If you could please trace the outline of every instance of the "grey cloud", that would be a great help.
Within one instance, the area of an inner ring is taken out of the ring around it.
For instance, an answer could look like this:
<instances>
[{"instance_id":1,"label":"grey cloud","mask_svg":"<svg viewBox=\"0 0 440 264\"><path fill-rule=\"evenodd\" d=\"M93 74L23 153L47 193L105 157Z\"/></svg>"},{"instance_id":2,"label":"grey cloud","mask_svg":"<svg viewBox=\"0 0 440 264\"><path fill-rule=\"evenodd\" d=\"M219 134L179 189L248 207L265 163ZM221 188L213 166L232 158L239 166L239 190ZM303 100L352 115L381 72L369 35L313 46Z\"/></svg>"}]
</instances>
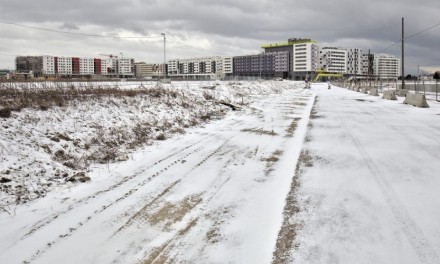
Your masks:
<instances>
[{"instance_id":1,"label":"grey cloud","mask_svg":"<svg viewBox=\"0 0 440 264\"><path fill-rule=\"evenodd\" d=\"M74 24L70 23L65 23L59 27L61 28L59 29L65 30L63 29L72 30L77 30L80 28Z\"/></svg>"},{"instance_id":2,"label":"grey cloud","mask_svg":"<svg viewBox=\"0 0 440 264\"><path fill-rule=\"evenodd\" d=\"M297 1L287 0L270 1L264 0L249 0L245 1L227 0L130 0L126 1L114 0L79 0L72 2L49 0L24 0L22 1L7 1L0 6L1 19L14 22L39 26L54 26L63 30L95 34L115 35L124 32L134 35L156 36L162 32L167 32L182 42L198 39L206 39L211 47L219 53L234 54L258 50L262 43L284 41L290 37L309 37L327 45L343 46L356 45L378 52L400 39L400 20L403 15L406 20L406 33L412 34L439 22L440 0L427 0L420 4L412 0L371 0L367 1L343 0L324 1L320 0ZM97 50L123 51L130 50L135 58L137 54L150 59L161 58L161 49L160 40L143 41L111 40L103 41L99 39L79 38L77 43L72 43L72 37L16 28L16 31L23 32L18 38L9 25L0 25L0 33L3 43L10 46L10 51L27 49L44 51L51 48L62 53L62 47L69 48L69 52L88 52L92 55ZM421 63L436 64L433 55L437 49L440 31L440 27L426 32L408 40L408 55L420 58ZM176 48L169 54L176 56L197 56L199 51L174 43L170 40L170 46ZM385 51L394 55L399 55L400 51L398 45ZM22 38L28 38L32 44L21 41ZM6 59L0 56L0 67ZM406 68L415 69L415 64Z\"/></svg>"}]
</instances>

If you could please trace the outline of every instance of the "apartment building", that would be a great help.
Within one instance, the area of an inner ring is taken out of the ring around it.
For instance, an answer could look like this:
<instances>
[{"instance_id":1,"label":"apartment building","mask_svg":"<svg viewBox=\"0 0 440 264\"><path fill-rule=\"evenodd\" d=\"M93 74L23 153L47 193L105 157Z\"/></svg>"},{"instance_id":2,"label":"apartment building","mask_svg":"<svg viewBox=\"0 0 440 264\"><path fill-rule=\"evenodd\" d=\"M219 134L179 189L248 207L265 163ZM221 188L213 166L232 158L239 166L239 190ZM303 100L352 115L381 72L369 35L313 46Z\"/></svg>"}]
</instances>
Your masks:
<instances>
[{"instance_id":1,"label":"apartment building","mask_svg":"<svg viewBox=\"0 0 440 264\"><path fill-rule=\"evenodd\" d=\"M69 76L73 74L72 67L72 57L57 57L57 74L62 75L69 75Z\"/></svg>"},{"instance_id":2,"label":"apartment building","mask_svg":"<svg viewBox=\"0 0 440 264\"><path fill-rule=\"evenodd\" d=\"M385 79L394 79L398 78L401 74L400 59L394 56L389 55L385 54L375 54L373 57L373 74L376 78Z\"/></svg>"},{"instance_id":3,"label":"apartment building","mask_svg":"<svg viewBox=\"0 0 440 264\"><path fill-rule=\"evenodd\" d=\"M252 55L238 56L233 57L233 71L235 76L258 76L264 78L282 77L286 77L289 67L289 53L286 51L273 51L271 52Z\"/></svg>"},{"instance_id":4,"label":"apartment building","mask_svg":"<svg viewBox=\"0 0 440 264\"><path fill-rule=\"evenodd\" d=\"M43 65L42 72L43 75L54 75L56 72L56 57L50 56L42 56Z\"/></svg>"},{"instance_id":5,"label":"apartment building","mask_svg":"<svg viewBox=\"0 0 440 264\"><path fill-rule=\"evenodd\" d=\"M224 56L222 61L223 73L226 76L232 76L233 74L233 57L231 56Z\"/></svg>"},{"instance_id":6,"label":"apartment building","mask_svg":"<svg viewBox=\"0 0 440 264\"><path fill-rule=\"evenodd\" d=\"M347 72L347 61L348 57L347 54L347 50L343 48L333 47L324 47L319 50L319 68L325 71L330 72L346 74Z\"/></svg>"},{"instance_id":7,"label":"apartment building","mask_svg":"<svg viewBox=\"0 0 440 264\"><path fill-rule=\"evenodd\" d=\"M117 59L116 60L117 70L116 74L120 76L118 77L133 77L134 75L134 59L128 58L119 58Z\"/></svg>"},{"instance_id":8,"label":"apartment building","mask_svg":"<svg viewBox=\"0 0 440 264\"><path fill-rule=\"evenodd\" d=\"M168 61L167 67L168 77L172 78L193 79L220 79L225 77L225 71L223 66L228 64L228 72L232 71L231 70L231 57L211 56L213 57L205 57L185 59L176 59Z\"/></svg>"},{"instance_id":9,"label":"apartment building","mask_svg":"<svg viewBox=\"0 0 440 264\"><path fill-rule=\"evenodd\" d=\"M351 48L347 49L347 69L346 73L352 76L355 76L362 75L363 69L363 55L364 53L362 49L356 48Z\"/></svg>"},{"instance_id":10,"label":"apartment building","mask_svg":"<svg viewBox=\"0 0 440 264\"><path fill-rule=\"evenodd\" d=\"M135 77L142 78L159 78L164 76L164 64L157 64L141 62L139 62L134 64L134 66L135 72L134 70Z\"/></svg>"},{"instance_id":11,"label":"apartment building","mask_svg":"<svg viewBox=\"0 0 440 264\"><path fill-rule=\"evenodd\" d=\"M287 59L284 58L284 54L279 56L283 57L282 61L286 59L288 67L287 70L282 72L281 74L283 78L286 78L298 80L302 80L306 78L306 76L313 74L318 70L318 66L319 60L318 55L318 46L316 41L310 39L294 38L290 38L287 42L270 44L264 44L261 46L264 50L266 54L277 52L284 52L288 55Z\"/></svg>"},{"instance_id":12,"label":"apartment building","mask_svg":"<svg viewBox=\"0 0 440 264\"><path fill-rule=\"evenodd\" d=\"M79 58L79 75L94 75L94 59L92 58Z\"/></svg>"}]
</instances>

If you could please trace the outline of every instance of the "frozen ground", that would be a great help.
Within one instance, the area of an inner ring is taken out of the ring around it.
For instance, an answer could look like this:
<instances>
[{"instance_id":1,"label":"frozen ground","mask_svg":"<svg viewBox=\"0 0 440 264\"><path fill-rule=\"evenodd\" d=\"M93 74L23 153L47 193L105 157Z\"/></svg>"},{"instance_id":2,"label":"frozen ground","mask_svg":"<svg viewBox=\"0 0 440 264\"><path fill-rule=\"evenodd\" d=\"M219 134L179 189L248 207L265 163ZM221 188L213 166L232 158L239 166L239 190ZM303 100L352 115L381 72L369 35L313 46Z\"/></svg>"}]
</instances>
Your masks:
<instances>
[{"instance_id":1,"label":"frozen ground","mask_svg":"<svg viewBox=\"0 0 440 264\"><path fill-rule=\"evenodd\" d=\"M316 116L311 120L306 142L303 148L310 156L312 163L305 166L299 174L299 191L294 195L301 209L299 214L286 218L301 226L296 239L297 246L287 254L294 263L440 263L440 191L440 140L440 106L438 102L429 100L430 109L422 109L402 104L403 98L396 102L338 88L328 90L323 87L315 86L311 89L317 92Z\"/></svg>"},{"instance_id":2,"label":"frozen ground","mask_svg":"<svg viewBox=\"0 0 440 264\"><path fill-rule=\"evenodd\" d=\"M11 263L272 263L439 263L440 241L440 216L439 169L440 104L430 100L431 109L420 109L394 101L389 101L336 87L328 90L326 85L316 84L308 91L292 81L256 84L247 88L249 101L240 111L229 111L225 117L200 127L188 129L186 134L179 134L133 152L128 160L104 165L93 165L89 174L91 182L52 190L42 197L17 208L14 215L0 214L0 262ZM224 91L224 97L233 101L241 98Z\"/></svg>"}]
</instances>

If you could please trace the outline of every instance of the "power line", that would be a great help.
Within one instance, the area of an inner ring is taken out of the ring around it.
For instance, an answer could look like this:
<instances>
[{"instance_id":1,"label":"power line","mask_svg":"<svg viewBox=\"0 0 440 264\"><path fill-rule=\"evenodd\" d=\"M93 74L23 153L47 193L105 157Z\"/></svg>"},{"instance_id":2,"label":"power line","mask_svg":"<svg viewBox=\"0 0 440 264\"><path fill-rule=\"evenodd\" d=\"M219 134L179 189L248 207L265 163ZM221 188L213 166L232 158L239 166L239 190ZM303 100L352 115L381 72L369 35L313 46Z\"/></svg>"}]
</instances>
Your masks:
<instances>
[{"instance_id":1,"label":"power line","mask_svg":"<svg viewBox=\"0 0 440 264\"><path fill-rule=\"evenodd\" d=\"M53 29L40 27L30 26L20 24L12 22L0 20L0 23L19 27L39 30L51 32L56 33L73 35L89 37L109 38L126 39L158 39L163 37L161 36L108 36L96 34L89 34L73 32L57 30ZM205 49L187 44L184 43L179 41L172 37L173 38L168 38L168 39L181 45L201 51L206 52L218 54L222 55L222 54L214 51Z\"/></svg>"},{"instance_id":2,"label":"power line","mask_svg":"<svg viewBox=\"0 0 440 264\"><path fill-rule=\"evenodd\" d=\"M440 26L440 23L438 23L434 25L423 30L413 34L409 36L404 38L404 39L408 39L420 34L425 32L438 26Z\"/></svg>"},{"instance_id":3,"label":"power line","mask_svg":"<svg viewBox=\"0 0 440 264\"><path fill-rule=\"evenodd\" d=\"M75 35L83 36L88 37L110 38L125 39L152 39L161 38L161 36L109 36L94 34L88 34L80 33L65 31L57 30L46 28L31 26L24 25L6 21L0 20L0 23L20 27L39 30L57 33Z\"/></svg>"},{"instance_id":4,"label":"power line","mask_svg":"<svg viewBox=\"0 0 440 264\"><path fill-rule=\"evenodd\" d=\"M170 39L172 41L177 43L183 46L184 46L195 49L201 51L205 52L218 54L220 55L224 55L224 54L216 52L216 51L209 50L198 47L183 43L173 38L167 38Z\"/></svg>"},{"instance_id":5,"label":"power line","mask_svg":"<svg viewBox=\"0 0 440 264\"><path fill-rule=\"evenodd\" d=\"M418 32L412 34L406 37L404 37L404 40L406 40L413 37L423 33L434 28L438 26L440 26L440 23L438 23L434 25L424 29ZM398 44L400 43L402 39L398 40L400 41L395 42L388 46L380 52L378 53L381 53L387 50L393 46Z\"/></svg>"}]
</instances>

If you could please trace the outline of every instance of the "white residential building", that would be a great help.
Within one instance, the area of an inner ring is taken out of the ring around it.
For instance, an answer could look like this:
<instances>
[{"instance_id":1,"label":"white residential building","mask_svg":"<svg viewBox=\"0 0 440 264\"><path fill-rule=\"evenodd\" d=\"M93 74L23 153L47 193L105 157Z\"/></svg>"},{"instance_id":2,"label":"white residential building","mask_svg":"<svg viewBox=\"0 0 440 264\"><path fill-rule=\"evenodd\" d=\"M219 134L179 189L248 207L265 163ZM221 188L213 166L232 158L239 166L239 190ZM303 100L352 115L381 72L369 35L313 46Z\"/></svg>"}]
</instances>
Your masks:
<instances>
[{"instance_id":1,"label":"white residential building","mask_svg":"<svg viewBox=\"0 0 440 264\"><path fill-rule=\"evenodd\" d=\"M72 57L57 57L58 74L61 75L72 75Z\"/></svg>"},{"instance_id":2,"label":"white residential building","mask_svg":"<svg viewBox=\"0 0 440 264\"><path fill-rule=\"evenodd\" d=\"M211 57L205 57L185 59L176 59L168 61L168 76L173 78L196 79L212 79L223 78L226 74L224 70L224 62L228 66L228 70L230 73L233 69L231 64L232 58L228 57L225 61L222 56L215 56Z\"/></svg>"},{"instance_id":3,"label":"white residential building","mask_svg":"<svg viewBox=\"0 0 440 264\"><path fill-rule=\"evenodd\" d=\"M224 57L223 58L223 72L225 76L228 75L232 75L233 73L233 57L231 56L226 56Z\"/></svg>"},{"instance_id":4,"label":"white residential building","mask_svg":"<svg viewBox=\"0 0 440 264\"><path fill-rule=\"evenodd\" d=\"M118 58L117 61L117 71L118 75L123 76L133 76L134 74L133 70L134 66L133 64L134 60L135 59L127 58Z\"/></svg>"},{"instance_id":5,"label":"white residential building","mask_svg":"<svg viewBox=\"0 0 440 264\"><path fill-rule=\"evenodd\" d=\"M397 78L401 75L400 64L400 59L394 56L389 55L385 54L375 54L374 56L373 67L373 73L377 78L384 79L393 79Z\"/></svg>"},{"instance_id":6,"label":"white residential building","mask_svg":"<svg viewBox=\"0 0 440 264\"><path fill-rule=\"evenodd\" d=\"M316 71L318 66L318 47L315 43L311 42L301 43L293 44L293 72L307 72Z\"/></svg>"},{"instance_id":7,"label":"white residential building","mask_svg":"<svg viewBox=\"0 0 440 264\"><path fill-rule=\"evenodd\" d=\"M347 50L342 48L330 47L325 47L320 49L319 54L319 67L324 70L328 72L343 73L347 73Z\"/></svg>"},{"instance_id":8,"label":"white residential building","mask_svg":"<svg viewBox=\"0 0 440 264\"><path fill-rule=\"evenodd\" d=\"M92 58L80 58L79 61L79 66L80 64L79 70L79 74L82 75L93 75L94 73L94 59Z\"/></svg>"},{"instance_id":9,"label":"white residential building","mask_svg":"<svg viewBox=\"0 0 440 264\"><path fill-rule=\"evenodd\" d=\"M55 68L56 70L55 63L55 57L53 56L49 56L45 55L44 57L43 55L43 66L42 73L45 75L54 75L55 73Z\"/></svg>"},{"instance_id":10,"label":"white residential building","mask_svg":"<svg viewBox=\"0 0 440 264\"><path fill-rule=\"evenodd\" d=\"M354 48L351 48L347 49L347 69L346 73L350 75L362 75L363 71L363 51L362 49Z\"/></svg>"}]
</instances>

